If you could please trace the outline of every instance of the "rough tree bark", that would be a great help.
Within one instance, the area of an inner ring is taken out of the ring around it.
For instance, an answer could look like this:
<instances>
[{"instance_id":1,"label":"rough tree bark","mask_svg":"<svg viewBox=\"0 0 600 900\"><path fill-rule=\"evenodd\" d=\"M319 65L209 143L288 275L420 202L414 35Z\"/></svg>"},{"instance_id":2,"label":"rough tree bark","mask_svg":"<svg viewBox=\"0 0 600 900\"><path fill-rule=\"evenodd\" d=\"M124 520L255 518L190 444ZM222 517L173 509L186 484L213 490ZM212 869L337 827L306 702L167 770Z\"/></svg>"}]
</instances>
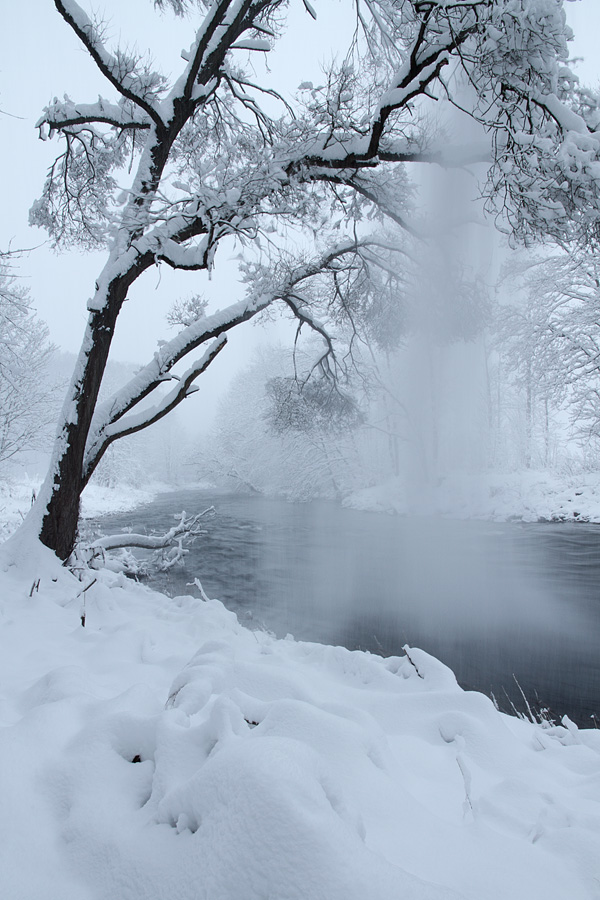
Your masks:
<instances>
[{"instance_id":1,"label":"rough tree bark","mask_svg":"<svg viewBox=\"0 0 600 900\"><path fill-rule=\"evenodd\" d=\"M107 304L102 311L92 313L88 324L89 348L82 352L85 359L80 376L73 391L74 414L64 428L65 449L59 459L53 481L53 489L47 504L40 531L40 540L62 559L66 559L72 552L76 537L80 510L80 499L83 488L83 463L87 439L109 353L118 315L127 292L127 284L120 278L109 288Z\"/></svg>"}]
</instances>

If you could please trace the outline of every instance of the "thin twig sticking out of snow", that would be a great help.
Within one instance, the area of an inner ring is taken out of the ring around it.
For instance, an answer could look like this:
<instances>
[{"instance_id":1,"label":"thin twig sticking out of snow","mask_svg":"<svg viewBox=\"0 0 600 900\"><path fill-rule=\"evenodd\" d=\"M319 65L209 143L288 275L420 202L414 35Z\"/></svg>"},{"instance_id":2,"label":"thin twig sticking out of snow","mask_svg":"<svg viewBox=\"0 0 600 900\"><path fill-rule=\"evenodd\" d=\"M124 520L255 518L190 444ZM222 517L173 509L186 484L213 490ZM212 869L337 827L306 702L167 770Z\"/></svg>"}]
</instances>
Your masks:
<instances>
[{"instance_id":1,"label":"thin twig sticking out of snow","mask_svg":"<svg viewBox=\"0 0 600 900\"><path fill-rule=\"evenodd\" d=\"M530 721L534 724L538 724L538 719L535 715L532 709L524 691L521 686L515 674L513 672L513 678L520 692L526 707L527 711Z\"/></svg>"},{"instance_id":2,"label":"thin twig sticking out of snow","mask_svg":"<svg viewBox=\"0 0 600 900\"><path fill-rule=\"evenodd\" d=\"M96 583L97 579L95 577L91 582L86 585L83 589L79 591L75 598L83 597L82 602L80 615L80 619L82 627L85 627L86 621L86 605L85 607L86 592Z\"/></svg>"},{"instance_id":3,"label":"thin twig sticking out of snow","mask_svg":"<svg viewBox=\"0 0 600 900\"><path fill-rule=\"evenodd\" d=\"M200 593L201 599L206 602L208 602L210 598L206 594L200 581L196 576L193 582L187 586L196 586Z\"/></svg>"}]
</instances>

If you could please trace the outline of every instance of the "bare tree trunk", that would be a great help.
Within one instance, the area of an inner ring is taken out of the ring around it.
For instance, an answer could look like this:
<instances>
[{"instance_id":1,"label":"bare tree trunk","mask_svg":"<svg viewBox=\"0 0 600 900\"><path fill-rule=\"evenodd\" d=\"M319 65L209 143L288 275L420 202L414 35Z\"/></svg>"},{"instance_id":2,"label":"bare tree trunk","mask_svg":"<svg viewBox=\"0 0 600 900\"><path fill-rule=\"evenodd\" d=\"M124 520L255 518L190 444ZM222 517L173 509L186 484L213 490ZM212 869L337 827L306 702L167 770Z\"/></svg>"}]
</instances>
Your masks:
<instances>
[{"instance_id":1,"label":"bare tree trunk","mask_svg":"<svg viewBox=\"0 0 600 900\"><path fill-rule=\"evenodd\" d=\"M54 460L36 504L46 508L41 510L40 540L63 560L68 558L73 550L77 534L81 493L85 485L83 478L83 462L87 439L119 312L129 285L122 277L112 282L107 291L107 301L102 310L90 312L84 340L62 415L62 426L56 440Z\"/></svg>"}]
</instances>

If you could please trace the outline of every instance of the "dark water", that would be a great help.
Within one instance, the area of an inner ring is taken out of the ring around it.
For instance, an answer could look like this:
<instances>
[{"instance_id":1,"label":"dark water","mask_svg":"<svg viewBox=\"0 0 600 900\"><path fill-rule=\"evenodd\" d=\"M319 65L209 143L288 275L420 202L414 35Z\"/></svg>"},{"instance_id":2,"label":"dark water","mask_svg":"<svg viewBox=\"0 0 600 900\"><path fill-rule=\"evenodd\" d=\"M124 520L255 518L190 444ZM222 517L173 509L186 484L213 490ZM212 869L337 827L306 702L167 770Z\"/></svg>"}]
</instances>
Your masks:
<instances>
[{"instance_id":1,"label":"dark water","mask_svg":"<svg viewBox=\"0 0 600 900\"><path fill-rule=\"evenodd\" d=\"M409 519L347 510L327 501L296 504L259 497L188 491L160 496L155 502L128 513L101 519L105 534L131 527L136 531L164 530L173 524L173 513L186 509L190 515L214 503L218 514L206 524L208 532L191 549L185 566L153 579L154 585L172 595L196 592L189 584L198 576L208 596L220 598L245 624L306 640L340 644L382 654L400 654L405 643L428 650L452 668L462 686L493 694L501 709L525 711L523 692L534 709L549 708L557 718L566 713L580 725L592 726L600 707L600 527L583 525L527 525Z\"/></svg>"}]
</instances>

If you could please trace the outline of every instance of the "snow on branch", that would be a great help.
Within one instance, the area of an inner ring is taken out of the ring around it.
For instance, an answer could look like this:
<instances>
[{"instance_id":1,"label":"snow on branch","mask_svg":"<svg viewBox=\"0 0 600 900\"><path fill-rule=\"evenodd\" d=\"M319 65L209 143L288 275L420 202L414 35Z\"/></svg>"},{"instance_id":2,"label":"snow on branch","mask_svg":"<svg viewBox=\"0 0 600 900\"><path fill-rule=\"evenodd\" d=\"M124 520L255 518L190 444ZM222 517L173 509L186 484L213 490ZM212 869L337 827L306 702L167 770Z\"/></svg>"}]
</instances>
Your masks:
<instances>
[{"instance_id":1,"label":"snow on branch","mask_svg":"<svg viewBox=\"0 0 600 900\"><path fill-rule=\"evenodd\" d=\"M83 476L86 483L109 445L119 438L139 432L160 420L198 389L193 383L208 367L225 346L227 338L223 336L211 344L203 355L191 365L181 377L167 374L178 359L171 358L166 362L161 361L160 354L156 354L154 360L145 367L106 403L97 410L96 419L100 418L100 424L90 432L83 465ZM177 380L175 387L153 406L136 414L125 415L162 383L169 379ZM185 352L189 352L194 348L190 345Z\"/></svg>"},{"instance_id":2,"label":"snow on branch","mask_svg":"<svg viewBox=\"0 0 600 900\"><path fill-rule=\"evenodd\" d=\"M173 105L177 100L196 106L205 101L212 93L223 73L222 69L226 54L235 47L237 41L246 31L254 29L261 30L258 26L261 15L273 5L273 0L217 0L211 4L193 43L189 50L182 54L188 65L173 87L167 100L168 104ZM258 38L240 42L244 43L265 44L264 40ZM264 46L249 47L245 49L271 49Z\"/></svg>"},{"instance_id":3,"label":"snow on branch","mask_svg":"<svg viewBox=\"0 0 600 900\"><path fill-rule=\"evenodd\" d=\"M197 526L202 518L214 512L214 507L209 507L201 513L188 518L184 510L179 516L179 522L162 535L150 535L127 533L107 536L97 539L89 545L89 549L107 551L126 547L144 549L161 549L171 545L175 540L184 535L192 536L204 533Z\"/></svg>"},{"instance_id":4,"label":"snow on branch","mask_svg":"<svg viewBox=\"0 0 600 900\"><path fill-rule=\"evenodd\" d=\"M192 271L207 268L210 245L208 237L205 237L197 246L185 247L171 239L161 240L159 249L156 253L156 259L164 262L174 269Z\"/></svg>"},{"instance_id":5,"label":"snow on branch","mask_svg":"<svg viewBox=\"0 0 600 900\"><path fill-rule=\"evenodd\" d=\"M260 294L234 304L209 316L199 318L184 328L170 341L161 343L159 351L154 355L153 360L144 367L122 388L106 401L98 406L91 429L96 436L108 426L113 424L163 382L173 377L169 374L174 365L207 340L218 338L225 333L243 322L247 321L273 302L273 295ZM90 448L96 443L94 438L88 444Z\"/></svg>"},{"instance_id":6,"label":"snow on branch","mask_svg":"<svg viewBox=\"0 0 600 900\"><path fill-rule=\"evenodd\" d=\"M381 94L373 112L368 129L353 135L349 140L342 140L329 144L330 136L306 156L300 165L313 165L344 169L371 163L378 158L390 117L395 112L410 111L412 101L419 97L428 96L429 87L439 80L442 71L450 62L452 56L479 28L478 18L472 11L479 4L471 2L464 4L465 10L473 14L462 15L455 23L445 23L442 16L433 16L435 3L423 4L424 14L411 46L407 50L403 64L395 73L387 90ZM404 161L404 156L415 151L410 142L405 141L404 151L397 147L398 161ZM372 14L377 16L373 3ZM448 8L449 4L444 4L444 9Z\"/></svg>"},{"instance_id":7,"label":"snow on branch","mask_svg":"<svg viewBox=\"0 0 600 900\"><path fill-rule=\"evenodd\" d=\"M109 125L119 129L148 129L150 125L149 118L141 111L130 103L131 109L126 109L123 105L115 104L100 97L96 103L88 104L75 104L66 96L62 102L55 98L54 102L45 108L43 114L37 122L35 127L39 129L42 139L46 138L48 129L50 137L54 131L66 128L72 129L78 126L97 123Z\"/></svg>"},{"instance_id":8,"label":"snow on branch","mask_svg":"<svg viewBox=\"0 0 600 900\"><path fill-rule=\"evenodd\" d=\"M143 429L157 421L185 399L194 389L194 381L202 374L225 345L225 333L251 318L277 301L283 301L293 313L300 327L307 326L320 335L326 343L326 351L322 361L324 365L329 358L336 360L333 342L326 325L318 321L309 302L303 299L299 286L313 277L333 272L339 260L370 247L381 247L381 243L370 239L346 242L311 261L273 273L266 267L257 266L250 281L247 298L211 315L198 318L182 329L171 341L163 342L152 360L125 385L97 408L86 447L83 467L84 479L86 483L109 444L118 439ZM163 383L172 379L178 380L176 386L159 402L150 408L131 415L131 410ZM179 378L172 374L174 365L203 343L212 338L213 342L202 357L198 360Z\"/></svg>"},{"instance_id":9,"label":"snow on branch","mask_svg":"<svg viewBox=\"0 0 600 900\"><path fill-rule=\"evenodd\" d=\"M231 49L238 49L252 51L270 52L271 48L269 41L262 39L243 39L231 45Z\"/></svg>"},{"instance_id":10,"label":"snow on branch","mask_svg":"<svg viewBox=\"0 0 600 900\"><path fill-rule=\"evenodd\" d=\"M120 570L133 575L146 575L152 569L165 571L182 562L190 551L184 546L207 532L202 526L204 519L215 516L215 510L212 505L199 514L188 516L184 510L174 518L179 521L165 533L147 535L128 532L101 537L91 543L82 543L77 545L71 563L72 568L96 569L103 567ZM154 551L148 559L139 560L130 553L132 549ZM116 557L110 554L116 550L124 551Z\"/></svg>"},{"instance_id":11,"label":"snow on branch","mask_svg":"<svg viewBox=\"0 0 600 900\"><path fill-rule=\"evenodd\" d=\"M161 401L148 409L121 417L114 423L106 427L105 432L106 438L110 441L135 433L158 421L190 395L199 389L194 383L195 379L204 372L225 346L228 338L224 336L212 343L202 357L195 361L177 381L176 386L163 397Z\"/></svg>"},{"instance_id":12,"label":"snow on branch","mask_svg":"<svg viewBox=\"0 0 600 900\"><path fill-rule=\"evenodd\" d=\"M132 67L124 64L126 60L110 53L106 48L102 40L99 29L75 0L55 0L55 5L59 13L76 34L102 73L125 99L126 98L142 109L158 126L163 126L162 119L153 101L152 96L160 79L151 75L146 82L134 71L127 71Z\"/></svg>"}]
</instances>

